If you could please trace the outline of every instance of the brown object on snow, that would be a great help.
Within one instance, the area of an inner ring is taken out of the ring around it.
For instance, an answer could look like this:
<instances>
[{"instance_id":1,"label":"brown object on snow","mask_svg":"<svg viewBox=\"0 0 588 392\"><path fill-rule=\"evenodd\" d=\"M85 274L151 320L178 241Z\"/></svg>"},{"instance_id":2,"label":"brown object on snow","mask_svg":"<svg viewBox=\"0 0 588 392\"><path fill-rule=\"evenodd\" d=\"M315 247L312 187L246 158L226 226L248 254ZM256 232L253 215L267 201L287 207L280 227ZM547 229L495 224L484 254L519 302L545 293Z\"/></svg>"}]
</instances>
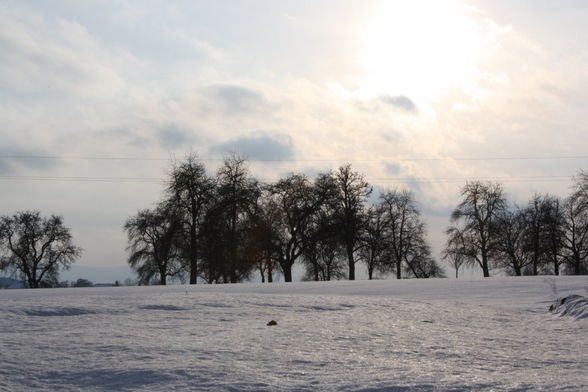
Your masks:
<instances>
[{"instance_id":1,"label":"brown object on snow","mask_svg":"<svg viewBox=\"0 0 588 392\"><path fill-rule=\"evenodd\" d=\"M267 325L268 326L273 326L277 325L277 322L274 320L272 320L268 322Z\"/></svg>"}]
</instances>

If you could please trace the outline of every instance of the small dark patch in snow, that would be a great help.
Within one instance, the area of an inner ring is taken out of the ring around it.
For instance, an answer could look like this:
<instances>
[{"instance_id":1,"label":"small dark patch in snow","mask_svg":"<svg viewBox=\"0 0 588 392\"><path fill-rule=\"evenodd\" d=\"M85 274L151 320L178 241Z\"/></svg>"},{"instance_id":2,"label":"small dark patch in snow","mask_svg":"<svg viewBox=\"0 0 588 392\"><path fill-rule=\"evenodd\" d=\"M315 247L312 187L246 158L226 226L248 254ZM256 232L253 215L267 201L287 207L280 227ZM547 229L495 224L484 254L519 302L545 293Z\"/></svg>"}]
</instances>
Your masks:
<instances>
[{"instance_id":1,"label":"small dark patch in snow","mask_svg":"<svg viewBox=\"0 0 588 392\"><path fill-rule=\"evenodd\" d=\"M342 309L336 307L322 306L305 306L304 308L312 310L321 311L337 311Z\"/></svg>"},{"instance_id":2,"label":"small dark patch in snow","mask_svg":"<svg viewBox=\"0 0 588 392\"><path fill-rule=\"evenodd\" d=\"M268 322L267 325L268 326L275 326L279 323L276 322L278 321L272 320Z\"/></svg>"},{"instance_id":3,"label":"small dark patch in snow","mask_svg":"<svg viewBox=\"0 0 588 392\"><path fill-rule=\"evenodd\" d=\"M174 311L178 311L189 310L189 308L177 307L179 306L171 305L146 305L142 306L139 306L140 309L147 310L155 310Z\"/></svg>"},{"instance_id":4,"label":"small dark patch in snow","mask_svg":"<svg viewBox=\"0 0 588 392\"><path fill-rule=\"evenodd\" d=\"M70 307L57 307L59 308L39 309L25 309L13 311L14 313L23 314L29 316L47 317L62 316L77 316L82 315L95 314L100 313L95 310L89 309Z\"/></svg>"},{"instance_id":5,"label":"small dark patch in snow","mask_svg":"<svg viewBox=\"0 0 588 392\"><path fill-rule=\"evenodd\" d=\"M434 323L434 321L430 320L422 320L423 323Z\"/></svg>"},{"instance_id":6,"label":"small dark patch in snow","mask_svg":"<svg viewBox=\"0 0 588 392\"><path fill-rule=\"evenodd\" d=\"M265 303L245 302L245 304L255 305L256 306L263 307L267 307L286 308L292 308L293 306L289 304L279 304Z\"/></svg>"},{"instance_id":7,"label":"small dark patch in snow","mask_svg":"<svg viewBox=\"0 0 588 392\"><path fill-rule=\"evenodd\" d=\"M221 308L233 308L234 306L229 304L221 303L201 303L197 305L206 307Z\"/></svg>"}]
</instances>

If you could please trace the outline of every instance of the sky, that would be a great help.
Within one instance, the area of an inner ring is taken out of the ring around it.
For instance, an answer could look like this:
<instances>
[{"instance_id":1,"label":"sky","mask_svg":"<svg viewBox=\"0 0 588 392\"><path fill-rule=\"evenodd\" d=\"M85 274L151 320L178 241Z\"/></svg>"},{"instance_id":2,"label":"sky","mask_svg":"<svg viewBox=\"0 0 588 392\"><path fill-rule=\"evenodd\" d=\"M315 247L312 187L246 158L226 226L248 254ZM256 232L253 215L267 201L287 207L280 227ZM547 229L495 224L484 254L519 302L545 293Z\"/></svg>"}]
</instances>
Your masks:
<instances>
[{"instance_id":1,"label":"sky","mask_svg":"<svg viewBox=\"0 0 588 392\"><path fill-rule=\"evenodd\" d=\"M451 0L379 1L375 0L213 1L0 0L0 216L31 209L62 215L84 254L66 278L84 277L95 281L127 278L126 239L122 226L128 217L160 200L172 159L182 159L188 152L197 152L212 174L229 151L249 157L252 175L269 182L294 171L311 175L349 163L379 190L411 188L429 225L429 237L437 254L442 247L450 213L459 200L459 190L469 178L501 182L512 203L524 204L534 192L567 195L574 174L588 166L588 125L585 112L588 102L588 3L580 0L455 1Z\"/></svg>"}]
</instances>

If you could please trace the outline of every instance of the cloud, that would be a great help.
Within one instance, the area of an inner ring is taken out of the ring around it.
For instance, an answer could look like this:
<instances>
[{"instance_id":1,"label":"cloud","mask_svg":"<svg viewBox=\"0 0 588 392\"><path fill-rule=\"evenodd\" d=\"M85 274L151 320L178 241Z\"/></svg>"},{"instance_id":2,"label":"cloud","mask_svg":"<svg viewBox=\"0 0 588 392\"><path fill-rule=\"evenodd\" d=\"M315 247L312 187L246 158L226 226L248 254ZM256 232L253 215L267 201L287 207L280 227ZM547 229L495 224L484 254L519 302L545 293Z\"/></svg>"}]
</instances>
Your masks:
<instances>
[{"instance_id":1,"label":"cloud","mask_svg":"<svg viewBox=\"0 0 588 392\"><path fill-rule=\"evenodd\" d=\"M263 160L285 160L292 159L294 155L294 150L292 138L288 135L280 132L272 131L257 131L245 136L235 138L225 142L214 145L209 150L214 153L224 153L235 152L243 155L250 159Z\"/></svg>"},{"instance_id":2,"label":"cloud","mask_svg":"<svg viewBox=\"0 0 588 392\"><path fill-rule=\"evenodd\" d=\"M397 96L383 95L379 97L380 101L388 105L391 105L405 110L411 112L416 112L416 106L414 102L409 98L401 95Z\"/></svg>"},{"instance_id":3,"label":"cloud","mask_svg":"<svg viewBox=\"0 0 588 392\"><path fill-rule=\"evenodd\" d=\"M220 85L218 86L213 86L210 90L223 105L227 109L231 111L249 111L254 109L265 102L264 97L259 93L249 88L233 85Z\"/></svg>"},{"instance_id":4,"label":"cloud","mask_svg":"<svg viewBox=\"0 0 588 392\"><path fill-rule=\"evenodd\" d=\"M386 173L393 175L397 175L402 171L402 167L400 164L394 163L387 163L386 166L385 171L386 169Z\"/></svg>"},{"instance_id":5,"label":"cloud","mask_svg":"<svg viewBox=\"0 0 588 392\"><path fill-rule=\"evenodd\" d=\"M177 149L195 143L198 139L191 130L187 129L181 128L174 124L171 124L159 130L158 135L159 141L162 147L169 149Z\"/></svg>"}]
</instances>

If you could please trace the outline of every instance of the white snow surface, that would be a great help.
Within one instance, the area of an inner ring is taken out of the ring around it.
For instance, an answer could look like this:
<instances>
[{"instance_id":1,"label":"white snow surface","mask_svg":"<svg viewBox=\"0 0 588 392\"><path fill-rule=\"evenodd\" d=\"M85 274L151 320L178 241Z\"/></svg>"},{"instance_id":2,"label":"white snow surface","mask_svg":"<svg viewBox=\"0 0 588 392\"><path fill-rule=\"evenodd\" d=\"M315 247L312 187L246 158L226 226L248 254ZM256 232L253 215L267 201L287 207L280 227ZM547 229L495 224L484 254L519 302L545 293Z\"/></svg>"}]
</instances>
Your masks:
<instances>
[{"instance_id":1,"label":"white snow surface","mask_svg":"<svg viewBox=\"0 0 588 392\"><path fill-rule=\"evenodd\" d=\"M574 294L586 296L588 277L515 277L462 280L455 279L356 281L186 286L16 290L0 290L0 391L428 391L588 391L588 318L565 317L547 311L555 299ZM269 320L277 320L277 326L266 326Z\"/></svg>"}]
</instances>

